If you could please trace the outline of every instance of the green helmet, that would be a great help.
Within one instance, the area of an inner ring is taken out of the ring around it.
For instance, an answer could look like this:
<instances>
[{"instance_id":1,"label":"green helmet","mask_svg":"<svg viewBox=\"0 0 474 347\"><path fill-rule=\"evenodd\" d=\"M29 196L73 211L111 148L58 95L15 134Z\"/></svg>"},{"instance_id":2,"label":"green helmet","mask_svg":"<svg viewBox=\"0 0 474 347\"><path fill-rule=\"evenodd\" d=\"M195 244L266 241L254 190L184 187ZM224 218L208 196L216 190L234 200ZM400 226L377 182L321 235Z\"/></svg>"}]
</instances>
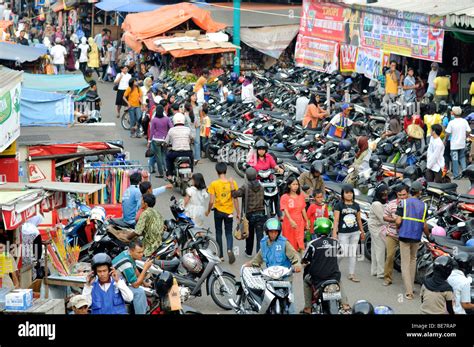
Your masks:
<instances>
[{"instance_id":1,"label":"green helmet","mask_svg":"<svg viewBox=\"0 0 474 347\"><path fill-rule=\"evenodd\" d=\"M321 217L322 218L317 218L314 223L314 233L317 234L322 234L327 235L331 232L333 224L331 220L327 218Z\"/></svg>"}]
</instances>

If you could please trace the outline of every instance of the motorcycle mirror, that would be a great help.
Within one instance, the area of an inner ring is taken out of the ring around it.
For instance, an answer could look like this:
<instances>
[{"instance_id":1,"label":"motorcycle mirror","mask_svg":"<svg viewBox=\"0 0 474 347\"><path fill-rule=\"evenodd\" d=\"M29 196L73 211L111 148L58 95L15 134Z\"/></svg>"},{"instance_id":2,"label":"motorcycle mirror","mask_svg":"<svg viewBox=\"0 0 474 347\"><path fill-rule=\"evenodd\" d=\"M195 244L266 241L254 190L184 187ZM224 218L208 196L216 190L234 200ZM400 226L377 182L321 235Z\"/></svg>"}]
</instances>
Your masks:
<instances>
[{"instance_id":1,"label":"motorcycle mirror","mask_svg":"<svg viewBox=\"0 0 474 347\"><path fill-rule=\"evenodd\" d=\"M352 167L348 169L348 173L350 174L350 173L354 172L355 168L354 170L354 167Z\"/></svg>"},{"instance_id":2,"label":"motorcycle mirror","mask_svg":"<svg viewBox=\"0 0 474 347\"><path fill-rule=\"evenodd\" d=\"M464 222L459 222L458 224L457 222L457 227L460 228L465 228L466 227L466 223Z\"/></svg>"},{"instance_id":3,"label":"motorcycle mirror","mask_svg":"<svg viewBox=\"0 0 474 347\"><path fill-rule=\"evenodd\" d=\"M306 154L310 153L309 152L308 148L307 150L306 148L303 152Z\"/></svg>"},{"instance_id":4,"label":"motorcycle mirror","mask_svg":"<svg viewBox=\"0 0 474 347\"><path fill-rule=\"evenodd\" d=\"M286 134L282 136L283 139L287 139L289 137L288 134Z\"/></svg>"},{"instance_id":5,"label":"motorcycle mirror","mask_svg":"<svg viewBox=\"0 0 474 347\"><path fill-rule=\"evenodd\" d=\"M405 151L406 154L409 154L411 152L411 148L407 148Z\"/></svg>"},{"instance_id":6,"label":"motorcycle mirror","mask_svg":"<svg viewBox=\"0 0 474 347\"><path fill-rule=\"evenodd\" d=\"M325 82L329 82L329 78L327 77L325 78L324 79Z\"/></svg>"},{"instance_id":7,"label":"motorcycle mirror","mask_svg":"<svg viewBox=\"0 0 474 347\"><path fill-rule=\"evenodd\" d=\"M368 92L365 88L362 92L365 94L369 93Z\"/></svg>"},{"instance_id":8,"label":"motorcycle mirror","mask_svg":"<svg viewBox=\"0 0 474 347\"><path fill-rule=\"evenodd\" d=\"M322 157L322 153L320 152L318 153L317 153L315 158L318 159L320 159Z\"/></svg>"},{"instance_id":9,"label":"motorcycle mirror","mask_svg":"<svg viewBox=\"0 0 474 347\"><path fill-rule=\"evenodd\" d=\"M468 99L466 99L463 101L463 105L467 105L468 103Z\"/></svg>"},{"instance_id":10,"label":"motorcycle mirror","mask_svg":"<svg viewBox=\"0 0 474 347\"><path fill-rule=\"evenodd\" d=\"M270 125L268 128L269 131L273 131L275 129L273 125Z\"/></svg>"}]
</instances>

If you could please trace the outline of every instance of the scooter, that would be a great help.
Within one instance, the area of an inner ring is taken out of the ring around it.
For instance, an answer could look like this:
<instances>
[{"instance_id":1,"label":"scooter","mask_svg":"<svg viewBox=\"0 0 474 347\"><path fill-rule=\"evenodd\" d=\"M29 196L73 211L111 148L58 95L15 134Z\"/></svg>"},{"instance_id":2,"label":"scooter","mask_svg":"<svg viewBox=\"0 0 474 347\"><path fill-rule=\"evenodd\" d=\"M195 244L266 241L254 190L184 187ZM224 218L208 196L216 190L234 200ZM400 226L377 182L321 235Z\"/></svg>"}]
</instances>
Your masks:
<instances>
[{"instance_id":1,"label":"scooter","mask_svg":"<svg viewBox=\"0 0 474 347\"><path fill-rule=\"evenodd\" d=\"M333 315L340 314L342 309L342 302L341 304L342 297L340 285L337 280L327 280L320 284L317 287L313 287L312 310L312 314L326 314Z\"/></svg>"}]
</instances>

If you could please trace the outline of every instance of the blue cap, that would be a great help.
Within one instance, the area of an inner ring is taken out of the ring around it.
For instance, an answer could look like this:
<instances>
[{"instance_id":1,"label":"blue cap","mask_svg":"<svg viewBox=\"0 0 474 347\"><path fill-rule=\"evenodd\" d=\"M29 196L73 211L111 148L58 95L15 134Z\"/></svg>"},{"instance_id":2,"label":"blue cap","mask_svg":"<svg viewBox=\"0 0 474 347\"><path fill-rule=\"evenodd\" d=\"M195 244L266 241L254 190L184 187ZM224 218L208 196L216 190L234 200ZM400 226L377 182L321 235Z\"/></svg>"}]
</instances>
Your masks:
<instances>
[{"instance_id":1,"label":"blue cap","mask_svg":"<svg viewBox=\"0 0 474 347\"><path fill-rule=\"evenodd\" d=\"M342 108L343 111L347 109L351 109L351 105L347 103L346 103L344 104L343 104L341 108Z\"/></svg>"}]
</instances>

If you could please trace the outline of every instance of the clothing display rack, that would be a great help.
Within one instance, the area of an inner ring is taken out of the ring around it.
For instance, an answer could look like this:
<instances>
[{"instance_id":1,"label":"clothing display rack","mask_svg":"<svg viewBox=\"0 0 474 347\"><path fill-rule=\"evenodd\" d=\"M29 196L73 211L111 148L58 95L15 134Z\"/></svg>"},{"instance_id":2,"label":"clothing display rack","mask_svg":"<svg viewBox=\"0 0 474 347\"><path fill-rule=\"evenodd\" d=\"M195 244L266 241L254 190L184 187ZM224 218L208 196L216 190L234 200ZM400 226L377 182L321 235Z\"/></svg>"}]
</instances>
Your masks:
<instances>
[{"instance_id":1,"label":"clothing display rack","mask_svg":"<svg viewBox=\"0 0 474 347\"><path fill-rule=\"evenodd\" d=\"M95 166L89 166L85 167L83 172L79 178L79 182L84 183L89 183L106 184L105 188L88 196L87 203L91 205L106 204L118 204L122 202L122 197L127 188L130 186L130 175L136 172L141 172L145 170L149 170L149 166L136 164L126 165L106 165L107 163L102 163L105 165Z\"/></svg>"}]
</instances>

